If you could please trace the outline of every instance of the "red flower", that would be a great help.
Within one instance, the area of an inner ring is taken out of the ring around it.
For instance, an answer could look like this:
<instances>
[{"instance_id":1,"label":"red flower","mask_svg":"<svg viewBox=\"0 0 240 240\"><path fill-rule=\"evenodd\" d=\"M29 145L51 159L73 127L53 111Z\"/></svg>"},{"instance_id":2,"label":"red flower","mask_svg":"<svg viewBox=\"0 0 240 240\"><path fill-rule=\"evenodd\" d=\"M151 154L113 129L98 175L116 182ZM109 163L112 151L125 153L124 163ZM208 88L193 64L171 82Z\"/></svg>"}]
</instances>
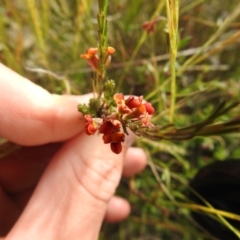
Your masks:
<instances>
[{"instance_id":1,"label":"red flower","mask_svg":"<svg viewBox=\"0 0 240 240\"><path fill-rule=\"evenodd\" d=\"M122 148L121 142L124 142L125 138L125 134L122 132L121 131L121 123L119 120L115 119L104 119L104 120L100 127L99 128L99 133L102 133L103 135L103 140L105 144L111 143L110 144L111 149L114 153L118 154L121 152Z\"/></svg>"},{"instance_id":2,"label":"red flower","mask_svg":"<svg viewBox=\"0 0 240 240\"><path fill-rule=\"evenodd\" d=\"M85 133L88 135L93 135L97 130L96 123L93 121L91 116L90 115L86 115L84 116L87 121L87 123L85 125Z\"/></svg>"},{"instance_id":3,"label":"red flower","mask_svg":"<svg viewBox=\"0 0 240 240\"><path fill-rule=\"evenodd\" d=\"M115 132L115 133L111 135L111 141L114 142L124 142L125 138L125 134L124 133L119 131L120 132Z\"/></svg>"},{"instance_id":4,"label":"red flower","mask_svg":"<svg viewBox=\"0 0 240 240\"><path fill-rule=\"evenodd\" d=\"M142 103L143 101L143 96L138 97L130 96L125 100L123 94L121 93L117 93L114 95L114 99L117 105L118 109L118 113L120 113L120 115L124 115L121 117L126 121L131 121L131 123L137 122L139 126L140 125L145 126L150 124L148 121L148 115L152 115L155 111L151 103L145 102L147 103Z\"/></svg>"},{"instance_id":5,"label":"red flower","mask_svg":"<svg viewBox=\"0 0 240 240\"><path fill-rule=\"evenodd\" d=\"M121 126L121 122L117 120L113 120L105 119L99 128L99 133L102 133L108 135L120 130Z\"/></svg>"},{"instance_id":6,"label":"red flower","mask_svg":"<svg viewBox=\"0 0 240 240\"><path fill-rule=\"evenodd\" d=\"M143 96L141 96L137 98L133 96L130 96L126 99L125 104L131 109L136 108L140 106L143 98L141 97Z\"/></svg>"},{"instance_id":7,"label":"red flower","mask_svg":"<svg viewBox=\"0 0 240 240\"><path fill-rule=\"evenodd\" d=\"M151 103L148 102L144 104L147 112L148 112L148 114L152 115L155 111L155 109L153 107Z\"/></svg>"},{"instance_id":8,"label":"red flower","mask_svg":"<svg viewBox=\"0 0 240 240\"><path fill-rule=\"evenodd\" d=\"M119 142L112 142L110 145L112 152L115 152L113 153L117 154L121 153L122 149L122 144Z\"/></svg>"},{"instance_id":9,"label":"red flower","mask_svg":"<svg viewBox=\"0 0 240 240\"><path fill-rule=\"evenodd\" d=\"M104 134L103 136L103 140L105 144L113 142L124 142L125 138L125 137L124 133L119 131L120 132L116 132L112 134Z\"/></svg>"},{"instance_id":10,"label":"red flower","mask_svg":"<svg viewBox=\"0 0 240 240\"><path fill-rule=\"evenodd\" d=\"M110 121L105 121L100 125L99 129L99 133L103 133L110 134L113 132L114 126Z\"/></svg>"},{"instance_id":11,"label":"red flower","mask_svg":"<svg viewBox=\"0 0 240 240\"><path fill-rule=\"evenodd\" d=\"M109 114L110 115L102 115L102 122L94 121L90 115L85 115L85 118L87 121L85 125L85 131L87 135L92 135L98 130L99 134L103 134L102 137L104 144L110 144L111 149L114 153L119 154L122 150L122 144L125 140L125 134L127 134L127 127L133 130L135 125L137 130L139 127L150 126L154 126L149 121L149 115L153 114L155 110L154 109L151 103L147 102L143 103L143 96L138 97L130 96L125 99L123 93L116 93L113 97L117 105L117 111ZM96 50L92 50L93 53Z\"/></svg>"},{"instance_id":12,"label":"red flower","mask_svg":"<svg viewBox=\"0 0 240 240\"><path fill-rule=\"evenodd\" d=\"M159 21L160 19L161 18L157 18L149 21L146 21L146 22L142 24L142 28L145 29L148 34L150 34L150 33L155 31L156 25Z\"/></svg>"}]
</instances>

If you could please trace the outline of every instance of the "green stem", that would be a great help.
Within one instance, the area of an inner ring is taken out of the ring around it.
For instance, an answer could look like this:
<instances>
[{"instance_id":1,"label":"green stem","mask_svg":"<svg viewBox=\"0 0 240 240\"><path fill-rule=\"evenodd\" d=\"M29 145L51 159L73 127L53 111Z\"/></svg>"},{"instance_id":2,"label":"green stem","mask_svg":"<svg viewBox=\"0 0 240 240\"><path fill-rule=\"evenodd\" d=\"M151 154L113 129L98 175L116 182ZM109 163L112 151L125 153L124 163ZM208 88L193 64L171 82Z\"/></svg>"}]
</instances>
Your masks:
<instances>
[{"instance_id":1,"label":"green stem","mask_svg":"<svg viewBox=\"0 0 240 240\"><path fill-rule=\"evenodd\" d=\"M108 37L108 29L106 16L107 14L108 0L98 0L99 6L98 23L99 31L98 29L99 37L99 41L98 45L99 51L99 67L97 71L96 78L96 85L97 89L98 97L100 97L102 93L102 88L103 88L106 76L106 63L107 57Z\"/></svg>"},{"instance_id":2,"label":"green stem","mask_svg":"<svg viewBox=\"0 0 240 240\"><path fill-rule=\"evenodd\" d=\"M166 0L166 7L168 22L169 35L170 47L170 53L171 55L170 60L170 64L171 84L171 90L170 109L169 122L173 122L174 120L174 115L176 100L176 67L177 48L178 28L179 8L179 1L177 0Z\"/></svg>"}]
</instances>

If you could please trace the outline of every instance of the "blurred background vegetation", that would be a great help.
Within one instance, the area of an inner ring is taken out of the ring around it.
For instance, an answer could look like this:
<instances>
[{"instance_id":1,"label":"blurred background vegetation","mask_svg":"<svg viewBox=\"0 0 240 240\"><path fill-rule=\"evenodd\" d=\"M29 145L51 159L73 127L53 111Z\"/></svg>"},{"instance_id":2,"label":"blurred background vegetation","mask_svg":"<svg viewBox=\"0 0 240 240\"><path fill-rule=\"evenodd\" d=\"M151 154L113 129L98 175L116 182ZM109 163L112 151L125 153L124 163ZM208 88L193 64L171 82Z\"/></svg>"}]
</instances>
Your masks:
<instances>
[{"instance_id":1,"label":"blurred background vegetation","mask_svg":"<svg viewBox=\"0 0 240 240\"><path fill-rule=\"evenodd\" d=\"M97 0L0 0L0 61L14 70L53 93L64 94L84 94L92 91L91 79L92 71L83 59L78 57L90 47L97 47L98 37L97 15L98 11ZM104 224L100 239L137 239L152 240L156 239L173 240L194 240L216 239L198 225L191 217L191 211L201 211L187 196L188 185L200 168L214 161L223 161L228 158L240 158L240 142L239 133L226 136L214 136L179 142L171 141L153 141L141 138L136 141L136 145L145 149L148 155L149 163L147 169L138 176L131 179L123 179L117 193L128 198L132 205L132 213L129 219L119 224ZM176 108L174 123L181 127L204 120L223 99L239 101L240 79L240 0L223 1L211 0L181 0L179 15L178 55L176 64L177 74L177 85ZM138 0L110 0L108 12L109 34L109 45L116 49L108 73L108 78L116 80L119 91L129 94L144 95L147 100L152 102L157 111L152 121L160 125L168 124L169 118L170 88L169 75L169 44L165 1L154 0L150 1ZM156 20L156 26L153 32L148 33L141 25L149 20ZM239 115L236 109L221 117L218 121L224 121Z\"/></svg>"}]
</instances>

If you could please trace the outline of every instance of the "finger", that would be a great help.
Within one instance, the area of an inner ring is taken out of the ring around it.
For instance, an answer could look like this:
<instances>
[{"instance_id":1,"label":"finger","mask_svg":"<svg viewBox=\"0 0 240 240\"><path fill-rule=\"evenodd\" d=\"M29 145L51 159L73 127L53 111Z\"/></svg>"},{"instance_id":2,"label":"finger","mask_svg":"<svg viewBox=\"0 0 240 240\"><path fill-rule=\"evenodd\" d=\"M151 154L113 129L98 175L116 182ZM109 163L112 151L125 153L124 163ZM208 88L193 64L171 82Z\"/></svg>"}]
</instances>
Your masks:
<instances>
[{"instance_id":1,"label":"finger","mask_svg":"<svg viewBox=\"0 0 240 240\"><path fill-rule=\"evenodd\" d=\"M1 90L0 99L1 104L0 113L0 136L22 145L35 145L64 140L74 136L83 130L84 120L80 120L81 115L77 110L77 105L81 102L85 102L90 96L75 97L77 96L63 96L51 95L50 93L2 65L0 63L0 70L1 74L0 79Z\"/></svg>"},{"instance_id":2,"label":"finger","mask_svg":"<svg viewBox=\"0 0 240 240\"><path fill-rule=\"evenodd\" d=\"M127 150L123 168L123 176L126 177L131 177L138 173L139 173L145 168L147 163L147 159L146 155L143 150L139 148L132 147Z\"/></svg>"},{"instance_id":3,"label":"finger","mask_svg":"<svg viewBox=\"0 0 240 240\"><path fill-rule=\"evenodd\" d=\"M114 196L109 202L104 220L111 223L117 222L121 221L125 219L129 216L131 209L130 205L128 201L120 197L116 196Z\"/></svg>"},{"instance_id":4,"label":"finger","mask_svg":"<svg viewBox=\"0 0 240 240\"><path fill-rule=\"evenodd\" d=\"M145 167L147 163L147 160L146 155L143 150L139 148L132 147L127 150L124 162L123 171L122 175L126 177L130 177L142 171ZM105 221L110 222L116 222L121 221L125 219L129 216L131 207L130 206L129 202L124 199L120 197L114 196L110 201L108 205L105 217Z\"/></svg>"},{"instance_id":5,"label":"finger","mask_svg":"<svg viewBox=\"0 0 240 240\"><path fill-rule=\"evenodd\" d=\"M103 144L102 137L97 135L91 136L86 136L86 134L80 134L71 140L56 154L43 175L36 189L25 210L9 235L11 239L22 235L25 240L25 236L39 236L35 239L61 239L73 239L78 237L83 231L87 239L97 239L98 234L107 209L108 203L114 194L121 178L124 155L128 146L123 145L123 152L117 155L111 152L109 144ZM128 142L133 141L128 139ZM56 231L61 226L60 230Z\"/></svg>"}]
</instances>

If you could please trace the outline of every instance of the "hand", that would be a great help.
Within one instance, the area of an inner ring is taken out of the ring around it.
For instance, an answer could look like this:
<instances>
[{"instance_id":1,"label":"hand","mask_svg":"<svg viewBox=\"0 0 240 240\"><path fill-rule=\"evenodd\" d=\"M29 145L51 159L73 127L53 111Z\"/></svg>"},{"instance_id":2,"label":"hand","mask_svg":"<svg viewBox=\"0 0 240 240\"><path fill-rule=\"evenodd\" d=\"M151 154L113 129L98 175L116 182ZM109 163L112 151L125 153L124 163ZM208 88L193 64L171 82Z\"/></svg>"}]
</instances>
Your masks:
<instances>
[{"instance_id":1,"label":"hand","mask_svg":"<svg viewBox=\"0 0 240 240\"><path fill-rule=\"evenodd\" d=\"M20 145L21 147L0 159L0 236L8 235L3 239L9 240L20 239L28 240L32 239L57 240L66 239L70 240L79 239L97 239L103 219L112 222L126 219L130 211L129 203L122 198L113 196L121 176L131 176L141 171L146 163L146 157L142 150L137 148L127 148L133 140L133 135L128 138L121 154L117 155L111 152L109 145L104 145L100 136L87 136L84 132L85 121L77 110L78 103L88 102L89 96L63 96L51 95L45 90L22 77L0 64L0 84L1 88L0 103L0 136Z\"/></svg>"}]
</instances>

